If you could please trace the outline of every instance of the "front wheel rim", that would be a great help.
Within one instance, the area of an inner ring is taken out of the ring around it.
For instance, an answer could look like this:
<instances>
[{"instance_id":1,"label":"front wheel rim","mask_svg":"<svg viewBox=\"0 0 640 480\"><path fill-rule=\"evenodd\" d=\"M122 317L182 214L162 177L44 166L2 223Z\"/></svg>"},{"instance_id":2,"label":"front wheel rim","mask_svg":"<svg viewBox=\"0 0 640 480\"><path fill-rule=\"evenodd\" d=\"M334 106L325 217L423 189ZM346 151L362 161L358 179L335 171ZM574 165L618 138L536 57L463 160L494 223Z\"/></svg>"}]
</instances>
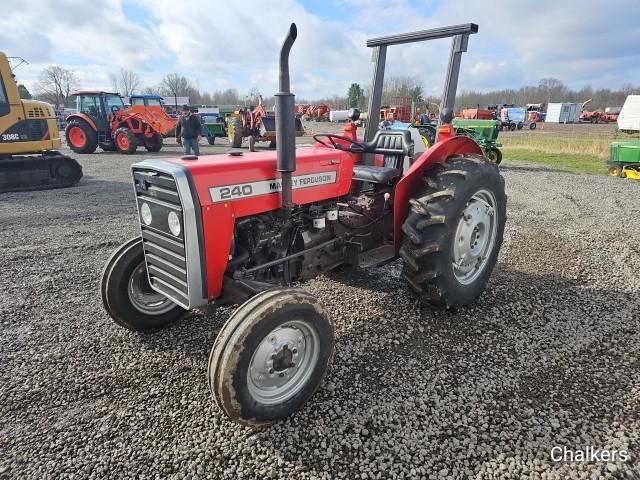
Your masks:
<instances>
[{"instance_id":1,"label":"front wheel rim","mask_svg":"<svg viewBox=\"0 0 640 480\"><path fill-rule=\"evenodd\" d=\"M129 299L134 308L144 314L151 315L161 315L168 312L175 306L171 300L151 288L147 274L146 265L143 261L134 269L129 279L127 291Z\"/></svg>"},{"instance_id":2,"label":"front wheel rim","mask_svg":"<svg viewBox=\"0 0 640 480\"><path fill-rule=\"evenodd\" d=\"M454 239L452 265L455 278L461 285L468 285L476 281L485 269L489 258L493 252L496 243L497 229L497 204L494 194L487 190L480 190L470 198L460 216Z\"/></svg>"},{"instance_id":3,"label":"front wheel rim","mask_svg":"<svg viewBox=\"0 0 640 480\"><path fill-rule=\"evenodd\" d=\"M79 127L73 126L69 131L69 138L74 147L81 148L86 144L86 136L83 130Z\"/></svg>"},{"instance_id":4,"label":"front wheel rim","mask_svg":"<svg viewBox=\"0 0 640 480\"><path fill-rule=\"evenodd\" d=\"M254 352L251 359L247 373L248 392L256 402L266 405L277 405L287 401L300 392L310 379L319 361L320 347L320 340L317 332L310 323L304 320L296 319L275 328L264 337Z\"/></svg>"},{"instance_id":5,"label":"front wheel rim","mask_svg":"<svg viewBox=\"0 0 640 480\"><path fill-rule=\"evenodd\" d=\"M125 150L128 149L129 145L129 143L128 139L124 134L120 134L118 138L118 143L121 149Z\"/></svg>"}]
</instances>

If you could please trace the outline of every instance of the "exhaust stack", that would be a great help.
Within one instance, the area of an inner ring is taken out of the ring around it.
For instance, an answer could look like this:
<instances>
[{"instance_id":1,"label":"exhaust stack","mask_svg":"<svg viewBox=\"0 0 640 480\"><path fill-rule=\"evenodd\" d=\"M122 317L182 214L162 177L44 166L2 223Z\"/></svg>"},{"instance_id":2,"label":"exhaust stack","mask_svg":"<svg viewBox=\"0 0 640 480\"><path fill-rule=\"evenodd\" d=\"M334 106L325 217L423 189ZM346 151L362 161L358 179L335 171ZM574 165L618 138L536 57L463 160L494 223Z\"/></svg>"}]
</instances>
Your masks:
<instances>
[{"instance_id":1,"label":"exhaust stack","mask_svg":"<svg viewBox=\"0 0 640 480\"><path fill-rule=\"evenodd\" d=\"M279 92L275 94L276 147L277 151L277 170L281 172L282 190L282 209L292 210L294 206L292 199L292 172L296 171L295 142L296 135L294 111L295 95L290 92L289 62L290 50L297 36L297 27L293 22L280 50L279 71Z\"/></svg>"}]
</instances>

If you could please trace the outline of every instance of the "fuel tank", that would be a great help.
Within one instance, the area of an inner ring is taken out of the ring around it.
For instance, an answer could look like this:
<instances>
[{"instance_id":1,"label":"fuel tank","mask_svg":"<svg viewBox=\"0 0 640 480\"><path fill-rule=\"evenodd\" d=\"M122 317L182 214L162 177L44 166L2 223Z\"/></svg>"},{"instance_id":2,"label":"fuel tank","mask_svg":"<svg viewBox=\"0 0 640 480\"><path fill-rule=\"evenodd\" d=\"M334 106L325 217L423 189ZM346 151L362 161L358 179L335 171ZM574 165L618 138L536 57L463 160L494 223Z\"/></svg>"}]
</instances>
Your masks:
<instances>
[{"instance_id":1,"label":"fuel tank","mask_svg":"<svg viewBox=\"0 0 640 480\"><path fill-rule=\"evenodd\" d=\"M235 218L261 213L279 208L281 204L279 192L281 191L280 173L276 169L276 152L271 151L248 153L201 156L196 160L172 159L168 161L185 166L189 171L201 205L203 208L221 205L231 206ZM338 197L348 193L351 185L354 158L351 154L330 148L318 146L301 147L296 150L296 170L293 174L293 202L300 205Z\"/></svg>"}]
</instances>

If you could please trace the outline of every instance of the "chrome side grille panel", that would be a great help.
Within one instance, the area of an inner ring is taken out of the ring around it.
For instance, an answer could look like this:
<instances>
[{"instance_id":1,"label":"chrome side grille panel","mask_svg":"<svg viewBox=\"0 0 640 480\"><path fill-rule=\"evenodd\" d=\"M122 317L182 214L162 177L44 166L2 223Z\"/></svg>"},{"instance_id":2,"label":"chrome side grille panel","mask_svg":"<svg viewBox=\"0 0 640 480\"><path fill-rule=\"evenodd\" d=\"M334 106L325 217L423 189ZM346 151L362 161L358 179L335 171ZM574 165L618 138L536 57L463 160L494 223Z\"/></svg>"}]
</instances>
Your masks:
<instances>
[{"instance_id":1,"label":"chrome side grille panel","mask_svg":"<svg viewBox=\"0 0 640 480\"><path fill-rule=\"evenodd\" d=\"M195 216L201 214L196 194L192 189L186 169L178 165L159 160L148 160L133 165L132 168L139 218L141 205L146 203L151 207L152 221L148 226L140 219L140 225L149 280L152 288L187 309L207 303L203 272L198 219ZM176 212L181 220L181 231L179 236L173 235L168 228L167 216L170 211Z\"/></svg>"}]
</instances>

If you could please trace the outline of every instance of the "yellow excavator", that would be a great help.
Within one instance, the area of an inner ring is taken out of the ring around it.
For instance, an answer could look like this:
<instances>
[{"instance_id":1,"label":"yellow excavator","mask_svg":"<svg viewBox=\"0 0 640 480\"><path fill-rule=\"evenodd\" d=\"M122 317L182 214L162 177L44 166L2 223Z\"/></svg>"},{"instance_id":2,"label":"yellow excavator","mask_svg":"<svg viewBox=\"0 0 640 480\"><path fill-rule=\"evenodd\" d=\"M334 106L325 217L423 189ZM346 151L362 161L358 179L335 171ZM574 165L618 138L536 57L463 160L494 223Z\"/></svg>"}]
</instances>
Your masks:
<instances>
[{"instance_id":1,"label":"yellow excavator","mask_svg":"<svg viewBox=\"0 0 640 480\"><path fill-rule=\"evenodd\" d=\"M77 184L82 176L82 167L77 161L57 151L61 143L53 107L45 102L20 99L18 87L7 56L0 51L0 192L32 190L66 187Z\"/></svg>"}]
</instances>

